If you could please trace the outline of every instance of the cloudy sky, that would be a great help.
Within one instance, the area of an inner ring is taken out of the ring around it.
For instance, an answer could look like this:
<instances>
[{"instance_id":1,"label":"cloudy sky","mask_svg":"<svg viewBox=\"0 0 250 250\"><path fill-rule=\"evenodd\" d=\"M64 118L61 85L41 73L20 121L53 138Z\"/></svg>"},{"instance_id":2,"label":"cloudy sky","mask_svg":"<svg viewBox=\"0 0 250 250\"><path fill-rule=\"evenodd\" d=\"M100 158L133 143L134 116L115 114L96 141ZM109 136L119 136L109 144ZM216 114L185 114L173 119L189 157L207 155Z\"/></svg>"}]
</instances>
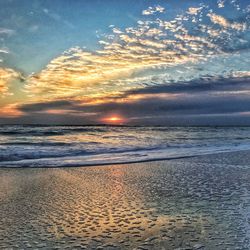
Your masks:
<instances>
[{"instance_id":1,"label":"cloudy sky","mask_svg":"<svg viewBox=\"0 0 250 250\"><path fill-rule=\"evenodd\" d=\"M0 0L0 124L94 124L103 123L141 125L250 125L250 0L222 0L214 1L188 0L184 1L168 0L155 1L147 0L128 1L120 0Z\"/></svg>"}]
</instances>

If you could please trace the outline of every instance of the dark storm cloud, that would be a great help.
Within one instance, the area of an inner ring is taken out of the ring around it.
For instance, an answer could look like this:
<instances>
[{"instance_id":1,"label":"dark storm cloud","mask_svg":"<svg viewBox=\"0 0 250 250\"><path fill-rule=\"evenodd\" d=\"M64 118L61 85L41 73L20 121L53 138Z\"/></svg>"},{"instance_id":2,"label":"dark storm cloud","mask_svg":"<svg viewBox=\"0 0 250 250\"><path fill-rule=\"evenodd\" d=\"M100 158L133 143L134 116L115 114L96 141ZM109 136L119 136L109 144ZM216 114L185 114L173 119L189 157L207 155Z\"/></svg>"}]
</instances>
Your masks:
<instances>
[{"instance_id":1,"label":"dark storm cloud","mask_svg":"<svg viewBox=\"0 0 250 250\"><path fill-rule=\"evenodd\" d=\"M64 100L60 101L46 102L38 103L23 105L19 107L19 110L23 112L36 112L43 111L49 109L58 108L62 108L62 109L68 106L71 106L73 102Z\"/></svg>"},{"instance_id":2,"label":"dark storm cloud","mask_svg":"<svg viewBox=\"0 0 250 250\"><path fill-rule=\"evenodd\" d=\"M211 114L229 113L240 112L245 112L250 111L250 97L234 96L230 95L226 96L217 96L203 95L198 96L192 95L182 96L172 99L152 98L148 98L134 102L128 103L117 103L113 102L100 105L86 106L75 106L74 108L83 112L87 112L108 113L115 112L120 113L128 117L132 117L152 115L156 116L159 115L170 115Z\"/></svg>"},{"instance_id":3,"label":"dark storm cloud","mask_svg":"<svg viewBox=\"0 0 250 250\"><path fill-rule=\"evenodd\" d=\"M233 91L246 90L250 90L250 77L223 78L224 77L217 78L210 76L205 76L201 78L187 82L182 82L170 84L167 84L159 86L154 86L141 89L132 90L125 93L124 96L135 94L146 94L167 93L189 93L204 92L208 91L212 93L218 91Z\"/></svg>"}]
</instances>

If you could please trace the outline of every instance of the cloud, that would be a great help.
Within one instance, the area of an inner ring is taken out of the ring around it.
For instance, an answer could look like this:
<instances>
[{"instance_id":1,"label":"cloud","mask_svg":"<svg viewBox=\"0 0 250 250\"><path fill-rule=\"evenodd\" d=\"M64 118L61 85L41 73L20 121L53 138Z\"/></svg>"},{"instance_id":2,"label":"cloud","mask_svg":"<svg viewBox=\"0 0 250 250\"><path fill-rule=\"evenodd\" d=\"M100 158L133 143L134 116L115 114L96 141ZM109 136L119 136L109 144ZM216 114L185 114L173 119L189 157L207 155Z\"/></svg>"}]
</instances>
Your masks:
<instances>
[{"instance_id":1,"label":"cloud","mask_svg":"<svg viewBox=\"0 0 250 250\"><path fill-rule=\"evenodd\" d=\"M217 3L218 4L218 8L223 8L225 5L225 0L218 0Z\"/></svg>"},{"instance_id":2,"label":"cloud","mask_svg":"<svg viewBox=\"0 0 250 250\"><path fill-rule=\"evenodd\" d=\"M222 16L213 13L209 13L207 16L209 17L212 23L217 24L224 28L230 29L234 29L238 31L242 31L246 30L247 26L247 24L243 22L244 23L232 22L228 21L227 19Z\"/></svg>"},{"instance_id":3,"label":"cloud","mask_svg":"<svg viewBox=\"0 0 250 250\"><path fill-rule=\"evenodd\" d=\"M14 117L18 118L22 117L23 113L23 112L18 109L20 108L19 105L17 103L13 103L11 104L7 104L2 106L0 110L0 117L3 118L14 118Z\"/></svg>"},{"instance_id":4,"label":"cloud","mask_svg":"<svg viewBox=\"0 0 250 250\"><path fill-rule=\"evenodd\" d=\"M158 5L154 7L150 7L147 9L142 11L142 15L152 15L156 13L163 13L165 10L165 8L159 5Z\"/></svg>"},{"instance_id":5,"label":"cloud","mask_svg":"<svg viewBox=\"0 0 250 250\"><path fill-rule=\"evenodd\" d=\"M250 76L250 71L236 71L232 73L232 76L235 77L239 77L244 79L245 78L249 78Z\"/></svg>"},{"instance_id":6,"label":"cloud","mask_svg":"<svg viewBox=\"0 0 250 250\"><path fill-rule=\"evenodd\" d=\"M32 119L36 116L36 122L46 118L52 121L62 120L64 116L64 123L75 124L96 123L102 122L104 118L114 114L118 114L126 118L128 124L163 124L161 125L186 124L196 125L203 124L210 124L212 118L215 124L223 124L225 117L246 117L250 110L250 102L249 98L250 90L250 81L249 72L237 72L237 76L229 75L225 78L221 77L209 77L197 79L187 82L181 82L173 84L168 84L127 91L123 95L105 99L102 103L89 103L82 100L70 100L48 101L36 103L24 104L16 109L23 114L21 119L33 121ZM250 122L250 118L244 122ZM73 116L76 120L71 121Z\"/></svg>"},{"instance_id":7,"label":"cloud","mask_svg":"<svg viewBox=\"0 0 250 250\"><path fill-rule=\"evenodd\" d=\"M79 47L71 48L52 60L41 72L32 75L27 78L26 91L35 99L57 99L74 98L78 99L87 98L91 98L97 100L104 97L112 97L126 91L144 87L151 83L151 78L158 78L158 84L166 81L167 78L169 82L180 80L185 75L181 72L188 72L196 64L204 65L201 62L209 62L212 58L222 56L230 56L230 53L245 49L250 45L236 34L235 30L245 32L245 22L240 23L236 22L230 22L224 17L213 14L207 5L198 8L194 7L190 7L188 13L178 15L172 20L167 20L160 18L141 20L137 21L137 26L125 28L124 30L112 26L112 33L102 37L99 42L101 49L94 51L88 51ZM218 24L220 28L214 27L204 18L198 18L194 17L198 13L202 16L209 16L211 20L212 24ZM152 13L164 11L163 7L158 6L148 8ZM201 72L193 70L193 79L199 77ZM179 71L171 72L172 68L177 66L181 67Z\"/></svg>"},{"instance_id":8,"label":"cloud","mask_svg":"<svg viewBox=\"0 0 250 250\"><path fill-rule=\"evenodd\" d=\"M198 14L201 9L202 11L202 7L197 8L191 7L190 7L187 12L187 14L193 15L197 15Z\"/></svg>"},{"instance_id":9,"label":"cloud","mask_svg":"<svg viewBox=\"0 0 250 250\"><path fill-rule=\"evenodd\" d=\"M20 74L12 69L8 68L0 68L0 97L4 96L2 95L10 94L9 91L9 85L11 81L15 79L20 78Z\"/></svg>"},{"instance_id":10,"label":"cloud","mask_svg":"<svg viewBox=\"0 0 250 250\"><path fill-rule=\"evenodd\" d=\"M247 29L247 20L244 12L237 9L237 19L233 20L227 16L215 14L209 6L201 5L197 7L190 7L187 12L183 12L171 19L167 16L154 14L164 12L164 8L160 6L150 7L144 11L144 17L133 26L122 29L111 24L109 33L100 37L98 49L92 51L76 46L67 50L50 61L44 69L27 77L24 86L29 98L26 102L21 105L6 107L5 118L12 109L12 114L20 114L20 121L42 122L48 118L48 122L61 121L65 118L65 123L82 122L98 123L104 116L114 113L120 114L128 118L129 123L138 122L147 123L160 121L167 124L170 119L181 121L182 117L205 119L209 116L219 116L224 113L229 114L243 113L246 115L249 110L249 103L247 99L249 95L249 57L247 53L250 44ZM1 93L8 93L9 82L17 76L6 69L4 80L0 89ZM240 51L245 52L236 58ZM49 13L48 9L44 11L45 15ZM11 76L7 77L7 70Z\"/></svg>"},{"instance_id":11,"label":"cloud","mask_svg":"<svg viewBox=\"0 0 250 250\"><path fill-rule=\"evenodd\" d=\"M0 53L7 54L9 53L9 50L6 48L0 48Z\"/></svg>"},{"instance_id":12,"label":"cloud","mask_svg":"<svg viewBox=\"0 0 250 250\"><path fill-rule=\"evenodd\" d=\"M45 102L39 103L27 104L20 107L19 110L23 112L37 112L44 111L52 109L62 109L67 108L74 105L74 102L72 101L63 100L61 101L57 101Z\"/></svg>"},{"instance_id":13,"label":"cloud","mask_svg":"<svg viewBox=\"0 0 250 250\"><path fill-rule=\"evenodd\" d=\"M196 54L188 53L187 49L184 54L182 48L174 45L168 45L166 40L161 42L145 38L137 38L127 35L120 34L119 41L106 45L103 50L95 52L88 52L80 48L73 48L51 61L44 70L37 74L31 76L27 79L26 90L33 95L42 96L46 98L57 98L79 96L77 97L91 96L97 98L110 93L116 94L122 91L125 91L131 88L141 87L140 84L132 84L138 73L157 67L161 68L188 61L195 60Z\"/></svg>"},{"instance_id":14,"label":"cloud","mask_svg":"<svg viewBox=\"0 0 250 250\"><path fill-rule=\"evenodd\" d=\"M145 88L134 90L128 91L121 97L125 98L129 96L143 95L162 94L189 94L205 93L209 93L215 95L230 93L231 94L250 93L250 71L243 71L241 72L233 72L225 77L208 76L204 76L200 78L191 80L187 82L177 82L170 84L163 84L159 86L150 86Z\"/></svg>"},{"instance_id":15,"label":"cloud","mask_svg":"<svg viewBox=\"0 0 250 250\"><path fill-rule=\"evenodd\" d=\"M2 56L4 54L9 54L10 52L8 48L4 46L1 46L1 44L5 44L4 40L5 41L4 37L8 37L14 34L15 32L15 31L11 29L3 28L0 27L0 56ZM0 75L0 93L4 91L2 90L7 88L2 86L6 84L3 82L6 77L6 74L8 73L2 73L2 77L4 79L1 79L1 74ZM0 63L2 63L4 61L3 58L0 57ZM3 68L2 72L5 70ZM1 70L0 72L1 73Z\"/></svg>"},{"instance_id":16,"label":"cloud","mask_svg":"<svg viewBox=\"0 0 250 250\"><path fill-rule=\"evenodd\" d=\"M113 33L116 34L121 34L124 33L120 30L116 28L113 28Z\"/></svg>"},{"instance_id":17,"label":"cloud","mask_svg":"<svg viewBox=\"0 0 250 250\"><path fill-rule=\"evenodd\" d=\"M0 36L1 34L8 35L9 36L14 34L15 32L15 31L11 29L3 28L0 27Z\"/></svg>"},{"instance_id":18,"label":"cloud","mask_svg":"<svg viewBox=\"0 0 250 250\"><path fill-rule=\"evenodd\" d=\"M72 29L76 28L75 27L72 23L68 21L60 15L57 13L46 8L45 8L42 10L44 14L56 22L62 22L62 24ZM30 31L32 32L37 31L37 29L40 27L36 26L32 26Z\"/></svg>"},{"instance_id":19,"label":"cloud","mask_svg":"<svg viewBox=\"0 0 250 250\"><path fill-rule=\"evenodd\" d=\"M247 95L239 96L231 94L220 96L213 96L208 93L200 93L200 95L195 95L190 93L186 95L172 96L169 98L164 98L156 94L146 97L133 100L135 101L125 102L107 102L101 105L96 104L90 105L83 105L79 102L70 104L67 106L53 107L44 109L44 105L40 102L40 111L38 108L38 104L36 104L35 112L31 104L23 106L21 110L32 110L32 112L26 112L22 117L28 118L32 124L34 120L44 123L44 119L51 118L56 119L56 116L64 119L64 124L86 124L86 120L90 123L101 123L105 117L116 114L126 118L128 124L147 124L154 125L158 124L162 125L183 124L190 124L190 116L194 120L193 125L206 124L210 123L210 118L217 117L216 121L223 124L225 115L231 116L245 114L245 115L250 112L250 102ZM72 120L73 116L76 120Z\"/></svg>"}]
</instances>

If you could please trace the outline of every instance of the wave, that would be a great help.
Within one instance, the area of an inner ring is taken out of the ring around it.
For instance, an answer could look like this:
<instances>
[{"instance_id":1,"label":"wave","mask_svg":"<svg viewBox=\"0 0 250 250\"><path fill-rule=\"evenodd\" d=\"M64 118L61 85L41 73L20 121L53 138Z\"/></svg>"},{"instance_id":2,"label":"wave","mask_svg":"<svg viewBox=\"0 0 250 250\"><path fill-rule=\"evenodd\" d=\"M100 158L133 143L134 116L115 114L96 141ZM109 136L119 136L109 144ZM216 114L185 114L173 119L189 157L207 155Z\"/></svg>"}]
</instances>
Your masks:
<instances>
[{"instance_id":1,"label":"wave","mask_svg":"<svg viewBox=\"0 0 250 250\"><path fill-rule=\"evenodd\" d=\"M12 146L28 146L26 145L35 146L45 146L43 147L50 146L67 146L65 145L69 146L74 144L73 143L59 142L13 142L15 143L11 142L2 142L1 145Z\"/></svg>"},{"instance_id":2,"label":"wave","mask_svg":"<svg viewBox=\"0 0 250 250\"><path fill-rule=\"evenodd\" d=\"M69 128L65 127L37 127L6 127L0 126L0 136L30 136L28 137L37 136L54 136L70 134L79 133L85 133L92 132L94 133L103 132L107 131L105 129L96 127L72 127L74 128L70 127Z\"/></svg>"},{"instance_id":3,"label":"wave","mask_svg":"<svg viewBox=\"0 0 250 250\"><path fill-rule=\"evenodd\" d=\"M17 160L6 160L0 162L0 168L47 168L70 167L78 167L103 165L120 164L136 163L152 161L166 160L187 158L204 155L210 154L248 150L250 149L250 145L238 145L234 147L209 147L205 148L197 147L189 148L188 150L184 148L180 148L177 150L172 148L170 149L153 149L129 151L124 151L108 153L91 154L68 156L63 156L57 155L57 156L37 158Z\"/></svg>"}]
</instances>

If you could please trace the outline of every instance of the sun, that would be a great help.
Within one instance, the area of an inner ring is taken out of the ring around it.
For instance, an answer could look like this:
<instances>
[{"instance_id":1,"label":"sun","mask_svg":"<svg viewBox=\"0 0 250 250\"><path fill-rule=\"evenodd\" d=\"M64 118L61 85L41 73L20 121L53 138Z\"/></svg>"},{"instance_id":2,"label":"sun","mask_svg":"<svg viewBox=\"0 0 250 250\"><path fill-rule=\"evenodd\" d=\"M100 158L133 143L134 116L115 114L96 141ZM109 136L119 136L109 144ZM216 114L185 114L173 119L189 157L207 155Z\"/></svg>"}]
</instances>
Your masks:
<instances>
[{"instance_id":1,"label":"sun","mask_svg":"<svg viewBox=\"0 0 250 250\"><path fill-rule=\"evenodd\" d=\"M102 119L103 122L113 124L122 124L125 120L123 117L115 115L107 117L106 117Z\"/></svg>"},{"instance_id":2,"label":"sun","mask_svg":"<svg viewBox=\"0 0 250 250\"><path fill-rule=\"evenodd\" d=\"M122 120L121 119L121 118L114 116L107 119L110 121L115 122Z\"/></svg>"}]
</instances>

